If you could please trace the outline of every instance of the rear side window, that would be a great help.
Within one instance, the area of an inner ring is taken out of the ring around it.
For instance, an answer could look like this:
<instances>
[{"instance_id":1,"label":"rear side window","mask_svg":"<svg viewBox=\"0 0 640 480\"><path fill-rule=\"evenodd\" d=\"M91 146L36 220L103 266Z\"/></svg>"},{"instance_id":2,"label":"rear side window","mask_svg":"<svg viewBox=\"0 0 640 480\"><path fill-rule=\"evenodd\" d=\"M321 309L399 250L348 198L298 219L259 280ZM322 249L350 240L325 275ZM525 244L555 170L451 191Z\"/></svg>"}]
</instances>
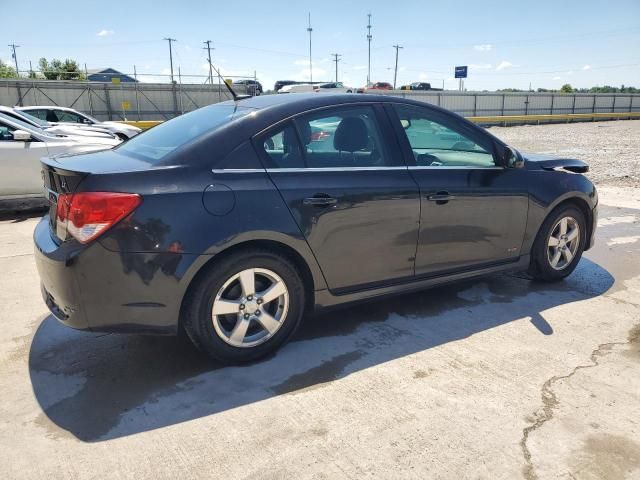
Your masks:
<instances>
[{"instance_id":1,"label":"rear side window","mask_svg":"<svg viewBox=\"0 0 640 480\"><path fill-rule=\"evenodd\" d=\"M46 120L46 111L41 109L38 109L34 110L29 110L25 112L29 114L38 118L42 120Z\"/></svg>"},{"instance_id":2,"label":"rear side window","mask_svg":"<svg viewBox=\"0 0 640 480\"><path fill-rule=\"evenodd\" d=\"M193 111L163 123L130 139L116 148L119 152L139 158L151 163L159 162L170 153L193 140L253 111L255 109L232 105L214 105Z\"/></svg>"},{"instance_id":3,"label":"rear side window","mask_svg":"<svg viewBox=\"0 0 640 480\"><path fill-rule=\"evenodd\" d=\"M374 109L368 105L360 107L342 107L304 115L297 117L294 122L268 134L263 141L263 148L270 162L270 167L281 168L334 168L383 167L393 165L395 160L389 153L384 143L382 133Z\"/></svg>"}]
</instances>

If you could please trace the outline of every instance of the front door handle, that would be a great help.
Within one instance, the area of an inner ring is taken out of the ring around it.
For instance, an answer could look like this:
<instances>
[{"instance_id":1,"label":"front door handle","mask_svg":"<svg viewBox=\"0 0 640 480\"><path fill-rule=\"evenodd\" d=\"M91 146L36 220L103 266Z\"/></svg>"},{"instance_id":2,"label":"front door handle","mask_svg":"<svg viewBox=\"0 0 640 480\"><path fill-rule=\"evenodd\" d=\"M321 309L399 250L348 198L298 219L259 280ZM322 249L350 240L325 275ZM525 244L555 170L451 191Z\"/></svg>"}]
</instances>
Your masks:
<instances>
[{"instance_id":1,"label":"front door handle","mask_svg":"<svg viewBox=\"0 0 640 480\"><path fill-rule=\"evenodd\" d=\"M315 194L314 196L303 199L303 204L305 205L323 207L333 205L337 203L337 199L326 194Z\"/></svg>"},{"instance_id":2,"label":"front door handle","mask_svg":"<svg viewBox=\"0 0 640 480\"><path fill-rule=\"evenodd\" d=\"M454 195L450 195L449 192L443 191L441 191L434 194L426 196L429 201L434 201L439 205L446 204L447 202L456 198Z\"/></svg>"}]
</instances>

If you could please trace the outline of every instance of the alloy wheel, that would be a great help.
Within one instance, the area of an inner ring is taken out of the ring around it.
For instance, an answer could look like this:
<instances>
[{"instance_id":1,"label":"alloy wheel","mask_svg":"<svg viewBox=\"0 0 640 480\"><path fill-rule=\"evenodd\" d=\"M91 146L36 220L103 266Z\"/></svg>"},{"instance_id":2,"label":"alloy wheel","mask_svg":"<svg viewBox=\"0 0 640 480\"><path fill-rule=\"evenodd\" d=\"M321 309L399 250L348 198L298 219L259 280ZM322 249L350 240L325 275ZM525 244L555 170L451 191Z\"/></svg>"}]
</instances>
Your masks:
<instances>
[{"instance_id":1,"label":"alloy wheel","mask_svg":"<svg viewBox=\"0 0 640 480\"><path fill-rule=\"evenodd\" d=\"M285 321L289 304L289 293L285 282L273 271L261 268L250 268L242 271L234 275L226 281L216 294L212 308L212 322L217 335L224 341L232 346L242 348L253 347L263 343L275 335Z\"/></svg>"},{"instance_id":2,"label":"alloy wheel","mask_svg":"<svg viewBox=\"0 0 640 480\"><path fill-rule=\"evenodd\" d=\"M578 250L580 242L580 229L578 221L572 217L569 216L560 218L551 230L547 243L547 255L548 261L551 267L556 270L562 270L570 265Z\"/></svg>"}]
</instances>

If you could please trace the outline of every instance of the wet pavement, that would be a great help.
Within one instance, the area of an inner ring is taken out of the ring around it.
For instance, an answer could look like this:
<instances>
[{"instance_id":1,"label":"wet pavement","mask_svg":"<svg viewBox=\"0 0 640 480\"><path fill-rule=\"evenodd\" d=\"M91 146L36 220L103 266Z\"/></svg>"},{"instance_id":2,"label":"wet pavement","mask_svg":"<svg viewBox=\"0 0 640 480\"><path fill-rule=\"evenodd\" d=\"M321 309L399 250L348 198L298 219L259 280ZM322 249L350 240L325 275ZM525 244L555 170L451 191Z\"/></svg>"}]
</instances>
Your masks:
<instances>
[{"instance_id":1,"label":"wet pavement","mask_svg":"<svg viewBox=\"0 0 640 480\"><path fill-rule=\"evenodd\" d=\"M327 313L306 320L293 341L271 358L246 367L222 367L203 358L182 338L94 334L69 330L48 315L39 293L30 237L37 218L0 219L0 300L3 329L0 337L0 461L6 478L124 478L471 478L626 478L640 473L640 190L611 188L601 190L600 220L596 247L585 255L575 273L564 282L553 284L536 283L519 274L496 275Z\"/></svg>"}]
</instances>

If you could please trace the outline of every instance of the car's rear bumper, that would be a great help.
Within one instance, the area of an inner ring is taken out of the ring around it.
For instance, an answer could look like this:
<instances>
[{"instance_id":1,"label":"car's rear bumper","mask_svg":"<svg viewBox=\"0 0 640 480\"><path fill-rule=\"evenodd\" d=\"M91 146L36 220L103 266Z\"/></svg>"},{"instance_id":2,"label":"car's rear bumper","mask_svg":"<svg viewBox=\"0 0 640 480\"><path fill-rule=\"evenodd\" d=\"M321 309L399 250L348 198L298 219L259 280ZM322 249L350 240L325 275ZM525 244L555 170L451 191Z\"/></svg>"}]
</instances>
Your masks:
<instances>
[{"instance_id":1,"label":"car's rear bumper","mask_svg":"<svg viewBox=\"0 0 640 480\"><path fill-rule=\"evenodd\" d=\"M62 323L70 327L83 330L175 334L178 328L180 306L185 290L178 272L186 270L185 264L193 261L190 255L163 253L128 253L109 251L97 241L86 247L68 242L58 245L51 236L48 221L46 216L39 223L34 232L36 266L40 275L43 299L54 316Z\"/></svg>"}]
</instances>

